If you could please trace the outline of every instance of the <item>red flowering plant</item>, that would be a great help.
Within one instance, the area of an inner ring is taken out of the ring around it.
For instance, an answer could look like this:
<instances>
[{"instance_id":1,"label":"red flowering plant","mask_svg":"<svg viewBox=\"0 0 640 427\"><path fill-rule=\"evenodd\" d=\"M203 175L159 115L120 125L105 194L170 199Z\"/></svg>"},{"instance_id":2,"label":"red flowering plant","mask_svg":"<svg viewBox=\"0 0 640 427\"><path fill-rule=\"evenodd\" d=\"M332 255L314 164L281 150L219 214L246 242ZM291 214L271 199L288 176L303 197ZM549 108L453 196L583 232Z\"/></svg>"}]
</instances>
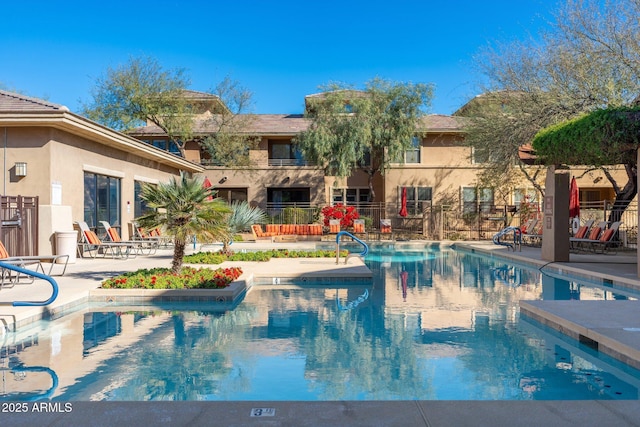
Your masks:
<instances>
[{"instance_id":1,"label":"red flowering plant","mask_svg":"<svg viewBox=\"0 0 640 427\"><path fill-rule=\"evenodd\" d=\"M197 269L190 267L184 267L179 275L172 273L170 269L163 268L145 269L126 273L106 280L102 282L102 288L133 289L214 289L225 288L233 281L239 278L242 273L241 269L237 267L210 269L207 268Z\"/></svg>"},{"instance_id":2,"label":"red flowering plant","mask_svg":"<svg viewBox=\"0 0 640 427\"><path fill-rule=\"evenodd\" d=\"M324 218L324 225L328 226L330 220L340 220L341 228L352 227L355 219L359 219L359 215L354 206L346 206L342 204L337 204L332 206L327 206L322 208L321 212Z\"/></svg>"}]
</instances>

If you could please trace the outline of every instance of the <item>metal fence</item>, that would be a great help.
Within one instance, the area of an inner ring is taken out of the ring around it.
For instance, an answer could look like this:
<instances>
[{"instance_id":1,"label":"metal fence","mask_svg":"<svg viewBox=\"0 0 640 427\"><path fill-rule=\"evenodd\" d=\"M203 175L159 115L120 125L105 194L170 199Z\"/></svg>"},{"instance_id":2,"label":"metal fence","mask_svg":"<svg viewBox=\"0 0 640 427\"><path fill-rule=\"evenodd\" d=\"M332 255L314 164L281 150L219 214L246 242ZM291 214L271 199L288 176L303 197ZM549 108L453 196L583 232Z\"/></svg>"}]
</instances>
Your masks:
<instances>
[{"instance_id":1,"label":"metal fence","mask_svg":"<svg viewBox=\"0 0 640 427\"><path fill-rule=\"evenodd\" d=\"M379 231L381 219L391 220L392 229L399 235L405 234L409 238L420 238L432 240L481 240L490 239L503 228L510 225L519 226L525 223L528 218L522 218L516 207L511 205L501 206L496 205L485 207L472 212L463 212L459 205L450 205L424 206L422 212L416 215L400 216L396 205L383 203L361 203L353 205L365 222L366 231ZM636 201L624 206L606 201L592 203L582 205L580 219L583 224L590 219L597 221L622 221L620 239L626 248L637 248L638 205ZM276 224L307 224L321 222L321 206L312 206L308 204L292 204L269 205L266 210L269 216L269 222ZM534 206L527 216L542 219L542 208ZM542 224L539 220L538 232Z\"/></svg>"},{"instance_id":2,"label":"metal fence","mask_svg":"<svg viewBox=\"0 0 640 427\"><path fill-rule=\"evenodd\" d=\"M37 255L39 250L38 245L38 197L20 196L0 196L0 240L4 245L10 256L26 256Z\"/></svg>"}]
</instances>

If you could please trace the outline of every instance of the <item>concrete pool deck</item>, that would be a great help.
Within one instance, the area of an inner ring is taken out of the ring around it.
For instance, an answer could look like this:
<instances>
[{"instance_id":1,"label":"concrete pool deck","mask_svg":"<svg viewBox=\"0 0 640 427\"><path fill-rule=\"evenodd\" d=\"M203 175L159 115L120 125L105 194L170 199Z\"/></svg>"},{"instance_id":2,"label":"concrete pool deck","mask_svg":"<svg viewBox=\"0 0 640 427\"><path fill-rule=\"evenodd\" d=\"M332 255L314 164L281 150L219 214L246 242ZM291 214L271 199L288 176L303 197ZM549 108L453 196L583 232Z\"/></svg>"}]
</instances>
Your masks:
<instances>
[{"instance_id":1,"label":"concrete pool deck","mask_svg":"<svg viewBox=\"0 0 640 427\"><path fill-rule=\"evenodd\" d=\"M640 402L636 400L624 401L599 401L471 401L291 402L287 401L241 402L71 402L71 412L52 406L48 412L36 412L30 402L26 413L0 413L0 419L8 425L113 425L117 423L177 426L393 426L541 426L594 426L599 425L640 426ZM640 301L538 301L521 304L536 320L558 324L569 335L576 333L586 337L592 331L597 334L598 342L608 346L624 345L640 353L640 326ZM591 280L608 285L640 290L635 253L610 255L572 254L570 263L548 263L540 259L540 248L523 248L522 252L509 252L488 242L457 243L462 249L506 258L536 266L543 271L588 275ZM58 303L60 307L84 299L106 278L123 271L170 265L171 250L162 250L155 255L127 260L107 260L80 259L69 267L64 277L55 276L61 288ZM334 259L326 263L300 263L294 268L290 265L261 263L252 267L247 263L245 271L265 277L284 277L284 272L294 275L314 271L322 276L326 267L338 274ZM7 289L0 292L0 298L6 301L5 293L13 296L22 293L32 299L46 299L50 294L50 285L37 283L18 289ZM285 243L234 243L234 250L270 248L314 248L316 242ZM43 311L41 307L25 308L0 306L1 318L19 318L18 311ZM426 242L397 242L402 246L424 246ZM356 259L351 259L347 268L358 268Z\"/></svg>"}]
</instances>

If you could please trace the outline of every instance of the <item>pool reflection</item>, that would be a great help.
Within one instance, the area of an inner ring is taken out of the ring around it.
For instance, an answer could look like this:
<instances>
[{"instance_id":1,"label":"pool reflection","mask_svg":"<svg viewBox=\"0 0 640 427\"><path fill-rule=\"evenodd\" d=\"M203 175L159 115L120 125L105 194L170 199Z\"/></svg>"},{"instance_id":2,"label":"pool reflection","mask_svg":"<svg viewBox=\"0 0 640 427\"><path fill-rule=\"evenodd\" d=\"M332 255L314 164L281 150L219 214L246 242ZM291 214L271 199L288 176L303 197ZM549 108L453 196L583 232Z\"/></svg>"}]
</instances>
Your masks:
<instances>
[{"instance_id":1,"label":"pool reflection","mask_svg":"<svg viewBox=\"0 0 640 427\"><path fill-rule=\"evenodd\" d=\"M494 259L448 250L437 250L424 254L409 252L376 253L367 262L374 275L372 283L347 286L327 286L311 283L255 286L238 306L227 310L205 305L196 311L185 305L152 308L116 307L89 310L57 320L28 338L13 337L12 345L4 345L0 358L4 366L39 365L55 371L60 380L52 395L55 400L383 400L403 399L508 400L537 399L638 399L639 372L519 317L518 301L525 299L593 299L634 298L605 289L546 275L537 270L508 265ZM51 381L40 378L32 389L46 391ZM16 389L5 388L4 398L20 400Z\"/></svg>"}]
</instances>

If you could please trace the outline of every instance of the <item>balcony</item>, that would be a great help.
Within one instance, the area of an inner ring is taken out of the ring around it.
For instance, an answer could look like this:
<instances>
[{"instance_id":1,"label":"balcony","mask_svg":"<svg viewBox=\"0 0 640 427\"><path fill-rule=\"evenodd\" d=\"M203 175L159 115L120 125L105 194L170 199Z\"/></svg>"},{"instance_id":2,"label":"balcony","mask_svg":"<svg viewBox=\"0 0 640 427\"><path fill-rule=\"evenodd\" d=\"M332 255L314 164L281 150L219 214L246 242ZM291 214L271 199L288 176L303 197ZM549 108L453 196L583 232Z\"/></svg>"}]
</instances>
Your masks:
<instances>
[{"instance_id":1,"label":"balcony","mask_svg":"<svg viewBox=\"0 0 640 427\"><path fill-rule=\"evenodd\" d=\"M285 159L273 158L268 158L268 166L315 166L315 163L310 162L303 159L289 158Z\"/></svg>"}]
</instances>

